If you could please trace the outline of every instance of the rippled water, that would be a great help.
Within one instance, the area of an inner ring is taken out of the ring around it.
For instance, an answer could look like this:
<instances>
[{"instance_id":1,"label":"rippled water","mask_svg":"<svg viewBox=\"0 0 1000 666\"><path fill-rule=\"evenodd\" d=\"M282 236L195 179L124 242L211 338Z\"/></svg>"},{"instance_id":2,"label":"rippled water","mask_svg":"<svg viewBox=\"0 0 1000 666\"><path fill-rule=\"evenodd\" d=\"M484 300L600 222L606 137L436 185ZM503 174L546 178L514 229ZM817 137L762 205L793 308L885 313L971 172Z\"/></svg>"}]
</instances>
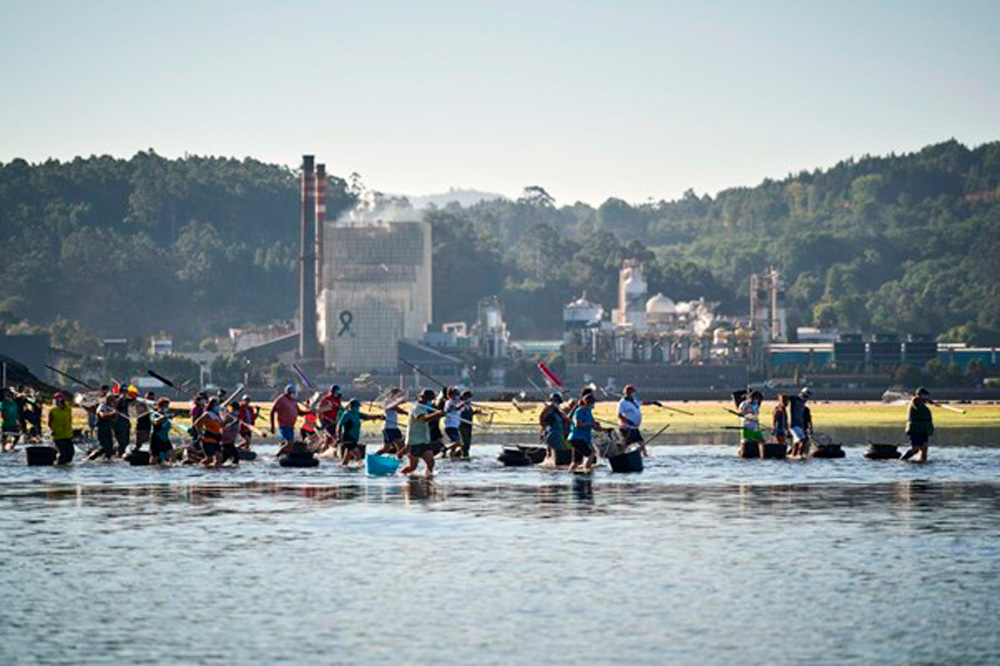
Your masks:
<instances>
[{"instance_id":1,"label":"rippled water","mask_svg":"<svg viewBox=\"0 0 1000 666\"><path fill-rule=\"evenodd\" d=\"M27 469L22 454L0 455L0 663L131 664L498 663L871 664L1000 663L1000 448L973 446L934 447L928 465L864 461L861 448L849 448L847 460L743 461L728 446L658 446L642 475L612 475L604 468L588 479L540 469L505 469L492 462L498 447L481 445L470 463L443 463L434 481L370 477L329 464L310 470L280 469L269 456L236 469L155 469L99 464Z\"/></svg>"}]
</instances>

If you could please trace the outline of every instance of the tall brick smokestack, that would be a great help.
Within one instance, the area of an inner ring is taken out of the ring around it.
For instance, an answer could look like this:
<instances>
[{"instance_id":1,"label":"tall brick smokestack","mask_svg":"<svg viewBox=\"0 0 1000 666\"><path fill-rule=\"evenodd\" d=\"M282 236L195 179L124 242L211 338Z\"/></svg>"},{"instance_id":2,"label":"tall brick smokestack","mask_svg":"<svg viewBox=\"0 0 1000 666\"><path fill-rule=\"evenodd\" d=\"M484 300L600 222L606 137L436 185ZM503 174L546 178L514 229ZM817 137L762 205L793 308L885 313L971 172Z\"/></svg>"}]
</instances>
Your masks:
<instances>
[{"instance_id":1,"label":"tall brick smokestack","mask_svg":"<svg viewBox=\"0 0 1000 666\"><path fill-rule=\"evenodd\" d=\"M314 155L304 155L301 172L301 210L300 233L299 282L299 303L300 327L298 355L301 360L314 361L319 358L319 349L316 326L316 286L315 225L316 210L315 197L316 180L314 172Z\"/></svg>"},{"instance_id":2,"label":"tall brick smokestack","mask_svg":"<svg viewBox=\"0 0 1000 666\"><path fill-rule=\"evenodd\" d=\"M322 289L323 281L323 252L326 205L326 173L325 164L318 164L316 168L315 229L315 263L316 295L318 296Z\"/></svg>"}]
</instances>

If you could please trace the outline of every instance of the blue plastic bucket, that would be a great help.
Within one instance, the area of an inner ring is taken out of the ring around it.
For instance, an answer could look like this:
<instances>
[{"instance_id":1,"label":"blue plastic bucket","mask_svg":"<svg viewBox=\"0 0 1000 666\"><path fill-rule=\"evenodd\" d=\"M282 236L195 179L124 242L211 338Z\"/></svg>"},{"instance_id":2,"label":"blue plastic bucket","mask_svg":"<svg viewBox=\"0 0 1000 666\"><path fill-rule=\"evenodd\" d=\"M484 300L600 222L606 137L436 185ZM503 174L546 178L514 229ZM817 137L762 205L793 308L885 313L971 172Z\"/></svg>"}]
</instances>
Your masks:
<instances>
[{"instance_id":1,"label":"blue plastic bucket","mask_svg":"<svg viewBox=\"0 0 1000 666\"><path fill-rule=\"evenodd\" d=\"M366 457L366 469L368 474L378 476L387 476L395 474L399 466L399 460L394 457L383 456L376 454L368 454Z\"/></svg>"}]
</instances>

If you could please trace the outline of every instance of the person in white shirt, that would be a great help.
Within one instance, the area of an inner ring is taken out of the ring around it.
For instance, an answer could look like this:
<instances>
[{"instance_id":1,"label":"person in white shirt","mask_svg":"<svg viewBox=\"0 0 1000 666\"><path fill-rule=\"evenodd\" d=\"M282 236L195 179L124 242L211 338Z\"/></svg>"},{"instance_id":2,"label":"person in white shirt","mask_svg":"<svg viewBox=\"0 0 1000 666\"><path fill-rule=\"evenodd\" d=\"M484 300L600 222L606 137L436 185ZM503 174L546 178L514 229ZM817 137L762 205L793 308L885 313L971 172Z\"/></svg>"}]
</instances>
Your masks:
<instances>
[{"instance_id":1,"label":"person in white shirt","mask_svg":"<svg viewBox=\"0 0 1000 666\"><path fill-rule=\"evenodd\" d=\"M642 418L640 403L636 395L636 388L632 385L625 385L623 396L618 404L619 429L624 446L636 444L646 453L640 430Z\"/></svg>"},{"instance_id":2,"label":"person in white shirt","mask_svg":"<svg viewBox=\"0 0 1000 666\"><path fill-rule=\"evenodd\" d=\"M742 436L745 441L754 442L760 442L764 439L759 422L759 411L763 396L761 392L754 390L742 401L738 407L738 411L741 417L742 431Z\"/></svg>"},{"instance_id":3,"label":"person in white shirt","mask_svg":"<svg viewBox=\"0 0 1000 666\"><path fill-rule=\"evenodd\" d=\"M447 400L444 405L443 409L444 415L444 432L449 441L447 449L448 455L452 455L462 449L462 441L459 429L461 422L461 414L465 406L464 402L460 399L460 394L458 388L452 387L447 390Z\"/></svg>"}]
</instances>

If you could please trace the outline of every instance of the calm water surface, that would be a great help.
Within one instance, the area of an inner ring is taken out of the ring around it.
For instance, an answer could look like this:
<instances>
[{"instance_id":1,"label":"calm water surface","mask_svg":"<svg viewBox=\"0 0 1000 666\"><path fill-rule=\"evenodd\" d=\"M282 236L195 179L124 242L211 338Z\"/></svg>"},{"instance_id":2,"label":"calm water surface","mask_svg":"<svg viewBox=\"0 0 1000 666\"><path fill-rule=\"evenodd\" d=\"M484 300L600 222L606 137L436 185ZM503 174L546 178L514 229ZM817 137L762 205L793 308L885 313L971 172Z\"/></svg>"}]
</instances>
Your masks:
<instances>
[{"instance_id":1,"label":"calm water surface","mask_svg":"<svg viewBox=\"0 0 1000 666\"><path fill-rule=\"evenodd\" d=\"M589 479L536 469L504 469L494 462L497 446L477 446L471 463L444 463L434 481L369 477L328 464L312 470L281 469L268 454L235 470L153 469L88 463L64 469L24 467L23 453L0 456L0 663L95 664L403 663L878 664L1000 663L1000 447L967 445L933 447L929 465L864 461L855 447L840 461L742 461L727 446L657 446L642 475L620 476L601 469ZM996 433L978 432L981 443L993 444Z\"/></svg>"}]
</instances>

